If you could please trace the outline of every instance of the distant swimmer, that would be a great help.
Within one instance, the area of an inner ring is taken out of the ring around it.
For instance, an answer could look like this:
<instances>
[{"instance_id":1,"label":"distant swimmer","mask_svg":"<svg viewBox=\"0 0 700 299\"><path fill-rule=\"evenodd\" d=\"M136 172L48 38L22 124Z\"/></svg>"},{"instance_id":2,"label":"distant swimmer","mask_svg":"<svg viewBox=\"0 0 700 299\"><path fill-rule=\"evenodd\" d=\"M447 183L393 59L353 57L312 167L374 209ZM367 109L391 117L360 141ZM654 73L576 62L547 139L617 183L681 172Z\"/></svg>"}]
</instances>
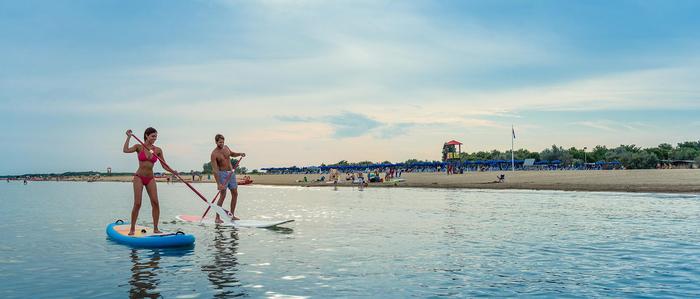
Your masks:
<instances>
[{"instance_id":1,"label":"distant swimmer","mask_svg":"<svg viewBox=\"0 0 700 299\"><path fill-rule=\"evenodd\" d=\"M149 126L144 133L144 142L147 147L137 144L129 147L130 140L132 135L132 130L126 130L127 137L123 147L123 153L132 153L137 152L137 156L139 163L139 167L134 175L133 181L134 197L134 203L131 214L131 219L129 235L133 235L135 230L136 223L141 205L143 189L145 187L150 199L154 226L153 230L154 234L162 232L158 228L160 211L156 183L154 177L153 168L159 157L164 160L163 150L154 145L157 139L157 130ZM172 173L176 172L164 163L161 167Z\"/></svg>"},{"instance_id":2,"label":"distant swimmer","mask_svg":"<svg viewBox=\"0 0 700 299\"><path fill-rule=\"evenodd\" d=\"M246 157L245 153L237 153L232 151L229 147L225 145L225 139L223 135L217 134L215 137L216 146L213 150L210 157L212 169L217 184L217 188L221 193L221 195L217 202L217 206L222 206L225 200L227 187L231 192L232 198L230 208L230 212L233 220L241 220L235 216L235 211L238 195L236 178L230 158L233 157ZM215 223L223 223L223 222L217 212Z\"/></svg>"}]
</instances>

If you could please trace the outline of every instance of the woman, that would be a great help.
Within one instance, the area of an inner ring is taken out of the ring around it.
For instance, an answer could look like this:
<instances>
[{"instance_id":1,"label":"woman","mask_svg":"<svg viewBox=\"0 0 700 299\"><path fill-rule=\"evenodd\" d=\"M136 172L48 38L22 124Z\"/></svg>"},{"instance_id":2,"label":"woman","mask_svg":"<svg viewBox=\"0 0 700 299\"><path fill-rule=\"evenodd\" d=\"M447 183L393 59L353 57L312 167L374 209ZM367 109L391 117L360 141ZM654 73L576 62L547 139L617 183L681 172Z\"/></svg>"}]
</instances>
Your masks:
<instances>
[{"instance_id":1,"label":"woman","mask_svg":"<svg viewBox=\"0 0 700 299\"><path fill-rule=\"evenodd\" d=\"M143 187L145 187L150 199L154 226L153 230L154 234L162 232L158 228L160 211L156 183L154 178L153 167L159 156L164 161L163 150L153 145L157 139L157 132L154 128L150 127L144 131L144 141L145 147L140 144L135 144L129 148L130 139L132 135L132 130L126 130L127 137L123 149L123 153L130 153L137 152L139 167L135 174L133 179L134 197L134 203L131 214L131 225L129 235L134 235L135 227L141 205L142 199ZM172 173L176 172L166 164L162 164L163 168Z\"/></svg>"}]
</instances>

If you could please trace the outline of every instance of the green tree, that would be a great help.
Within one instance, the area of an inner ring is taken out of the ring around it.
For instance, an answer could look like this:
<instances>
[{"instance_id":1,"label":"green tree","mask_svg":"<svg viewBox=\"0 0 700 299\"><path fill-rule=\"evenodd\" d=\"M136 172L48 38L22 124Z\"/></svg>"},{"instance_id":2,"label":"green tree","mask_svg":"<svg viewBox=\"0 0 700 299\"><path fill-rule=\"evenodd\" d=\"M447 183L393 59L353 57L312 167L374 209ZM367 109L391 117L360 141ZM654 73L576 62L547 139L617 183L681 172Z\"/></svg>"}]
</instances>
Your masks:
<instances>
[{"instance_id":1,"label":"green tree","mask_svg":"<svg viewBox=\"0 0 700 299\"><path fill-rule=\"evenodd\" d=\"M489 160L490 158L490 152L480 151L475 153L474 153L472 158L469 160Z\"/></svg>"},{"instance_id":2,"label":"green tree","mask_svg":"<svg viewBox=\"0 0 700 299\"><path fill-rule=\"evenodd\" d=\"M599 161L603 161L606 159L606 155L609 150L608 150L606 146L602 146L598 145L593 148L593 149L591 153L587 155L587 159L589 159L589 161L593 161L595 162Z\"/></svg>"},{"instance_id":3,"label":"green tree","mask_svg":"<svg viewBox=\"0 0 700 299\"><path fill-rule=\"evenodd\" d=\"M606 154L604 160L609 161L619 161L625 167L629 167L629 163L631 159L631 152L627 151L627 148L621 146L614 149L609 150Z\"/></svg>"},{"instance_id":4,"label":"green tree","mask_svg":"<svg viewBox=\"0 0 700 299\"><path fill-rule=\"evenodd\" d=\"M495 149L490 152L488 159L493 160L501 160L510 159L510 153L500 152L499 150L495 150Z\"/></svg>"},{"instance_id":5,"label":"green tree","mask_svg":"<svg viewBox=\"0 0 700 299\"><path fill-rule=\"evenodd\" d=\"M415 164L421 161L418 160L416 159L409 159L404 162L404 163L408 165L413 164Z\"/></svg>"},{"instance_id":6,"label":"green tree","mask_svg":"<svg viewBox=\"0 0 700 299\"><path fill-rule=\"evenodd\" d=\"M571 147L568 151L569 155L573 158L572 159L584 161L584 153L583 149L578 149L575 147Z\"/></svg>"},{"instance_id":7,"label":"green tree","mask_svg":"<svg viewBox=\"0 0 700 299\"><path fill-rule=\"evenodd\" d=\"M455 145L452 145L444 144L442 150L442 161L443 161L447 160L448 154L449 153L456 153L457 151Z\"/></svg>"},{"instance_id":8,"label":"green tree","mask_svg":"<svg viewBox=\"0 0 700 299\"><path fill-rule=\"evenodd\" d=\"M541 159L550 161L559 160L561 161L563 165L571 165L573 160L571 154L566 150L565 150L560 146L553 145L550 149L543 150L540 154Z\"/></svg>"},{"instance_id":9,"label":"green tree","mask_svg":"<svg viewBox=\"0 0 700 299\"><path fill-rule=\"evenodd\" d=\"M662 143L657 147L655 152L660 159L670 159L671 154L674 149L673 146L667 143Z\"/></svg>"},{"instance_id":10,"label":"green tree","mask_svg":"<svg viewBox=\"0 0 700 299\"><path fill-rule=\"evenodd\" d=\"M632 153L637 153L641 151L641 148L636 146L635 144L630 144L632 145L620 145L620 148L622 148L626 151Z\"/></svg>"},{"instance_id":11,"label":"green tree","mask_svg":"<svg viewBox=\"0 0 700 299\"><path fill-rule=\"evenodd\" d=\"M203 164L203 169L202 173L205 174L211 174L213 173L212 170L211 162L208 162Z\"/></svg>"},{"instance_id":12,"label":"green tree","mask_svg":"<svg viewBox=\"0 0 700 299\"><path fill-rule=\"evenodd\" d=\"M646 151L639 151L641 152L632 153L626 167L630 169L644 169L655 168L659 161L658 157L653 153Z\"/></svg>"},{"instance_id":13,"label":"green tree","mask_svg":"<svg viewBox=\"0 0 700 299\"><path fill-rule=\"evenodd\" d=\"M700 150L697 149L693 147L685 146L683 147L679 146L671 152L670 157L670 159L681 160L692 160L700 154Z\"/></svg>"},{"instance_id":14,"label":"green tree","mask_svg":"<svg viewBox=\"0 0 700 299\"><path fill-rule=\"evenodd\" d=\"M514 152L515 159L519 160L530 159L537 159L537 161L540 157L540 154L536 152L531 152L526 149L519 149Z\"/></svg>"},{"instance_id":15,"label":"green tree","mask_svg":"<svg viewBox=\"0 0 700 299\"><path fill-rule=\"evenodd\" d=\"M697 150L700 150L700 141L685 141L687 142L678 143L677 148L689 148Z\"/></svg>"},{"instance_id":16,"label":"green tree","mask_svg":"<svg viewBox=\"0 0 700 299\"><path fill-rule=\"evenodd\" d=\"M342 160L334 164L331 164L331 166L345 166L349 165L348 161L344 160Z\"/></svg>"}]
</instances>

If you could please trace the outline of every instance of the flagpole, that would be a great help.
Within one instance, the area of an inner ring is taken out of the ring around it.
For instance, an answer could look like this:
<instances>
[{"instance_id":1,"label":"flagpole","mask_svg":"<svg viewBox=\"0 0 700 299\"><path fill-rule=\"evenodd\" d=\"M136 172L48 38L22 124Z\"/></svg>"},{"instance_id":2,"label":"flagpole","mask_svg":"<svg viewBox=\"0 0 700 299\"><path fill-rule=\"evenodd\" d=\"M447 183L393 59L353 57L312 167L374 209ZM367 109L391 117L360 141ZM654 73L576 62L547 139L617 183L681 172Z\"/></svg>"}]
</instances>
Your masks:
<instances>
[{"instance_id":1,"label":"flagpole","mask_svg":"<svg viewBox=\"0 0 700 299\"><path fill-rule=\"evenodd\" d=\"M513 173L515 171L514 160L514 128L512 124L511 144L512 145L511 150L511 155L512 169Z\"/></svg>"}]
</instances>

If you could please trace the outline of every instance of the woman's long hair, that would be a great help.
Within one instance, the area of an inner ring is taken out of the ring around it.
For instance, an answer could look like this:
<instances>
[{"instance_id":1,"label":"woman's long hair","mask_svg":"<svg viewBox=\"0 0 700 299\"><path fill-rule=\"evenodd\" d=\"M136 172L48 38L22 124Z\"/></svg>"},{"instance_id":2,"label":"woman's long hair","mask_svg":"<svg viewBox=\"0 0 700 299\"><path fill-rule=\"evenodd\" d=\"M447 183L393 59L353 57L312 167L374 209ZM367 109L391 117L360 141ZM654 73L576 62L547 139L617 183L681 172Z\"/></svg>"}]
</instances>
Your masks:
<instances>
[{"instance_id":1,"label":"woman's long hair","mask_svg":"<svg viewBox=\"0 0 700 299\"><path fill-rule=\"evenodd\" d=\"M152 127L149 127L145 130L144 135L144 143L146 140L148 135L152 134L153 133L157 133L157 131L156 129Z\"/></svg>"}]
</instances>

